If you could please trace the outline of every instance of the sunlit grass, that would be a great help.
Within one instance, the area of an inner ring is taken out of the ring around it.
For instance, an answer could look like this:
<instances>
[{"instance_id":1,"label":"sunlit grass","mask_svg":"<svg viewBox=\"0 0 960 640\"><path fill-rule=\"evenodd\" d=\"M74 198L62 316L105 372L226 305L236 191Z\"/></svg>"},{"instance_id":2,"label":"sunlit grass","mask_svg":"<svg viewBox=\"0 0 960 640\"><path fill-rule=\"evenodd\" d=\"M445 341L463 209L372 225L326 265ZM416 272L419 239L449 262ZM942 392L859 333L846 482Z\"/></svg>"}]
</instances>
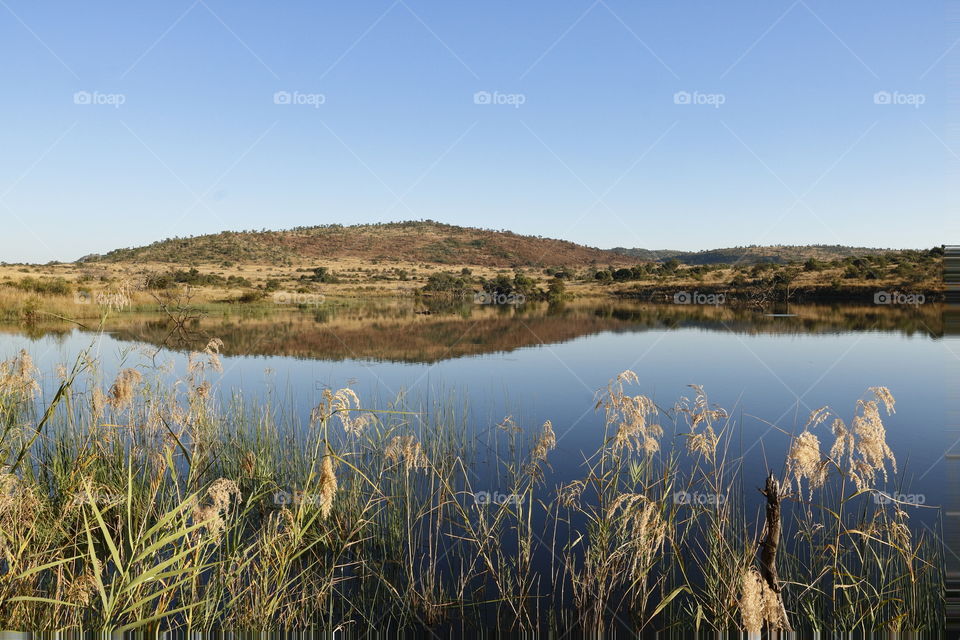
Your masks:
<instances>
[{"instance_id":1,"label":"sunlit grass","mask_svg":"<svg viewBox=\"0 0 960 640\"><path fill-rule=\"evenodd\" d=\"M406 398L372 408L348 389L326 392L307 420L270 394L252 400L207 382L220 369L219 341L190 356L187 371L171 372L126 362L116 380L103 380L98 362L85 353L59 373L56 396L40 400L36 369L25 352L0 366L0 451L5 462L0 497L0 628L20 630L279 630L460 630L493 628L529 631L698 630L937 630L944 624L942 554L937 540L912 523L905 504L882 497L903 493L893 452L886 448L882 414L893 409L892 394L874 387L846 417L823 408L797 434L782 433L789 457L771 471L782 510L772 577L767 567L771 518L747 510L742 469L763 464L760 458L739 459L733 449L737 423L695 386L690 397L667 409L634 391L641 384L633 372L623 372L598 394L597 410L604 418L594 452L584 452L580 478L557 485L551 465L558 437L552 425L518 425L508 418L481 436L467 429L466 409L447 396L427 406Z\"/></svg>"}]
</instances>

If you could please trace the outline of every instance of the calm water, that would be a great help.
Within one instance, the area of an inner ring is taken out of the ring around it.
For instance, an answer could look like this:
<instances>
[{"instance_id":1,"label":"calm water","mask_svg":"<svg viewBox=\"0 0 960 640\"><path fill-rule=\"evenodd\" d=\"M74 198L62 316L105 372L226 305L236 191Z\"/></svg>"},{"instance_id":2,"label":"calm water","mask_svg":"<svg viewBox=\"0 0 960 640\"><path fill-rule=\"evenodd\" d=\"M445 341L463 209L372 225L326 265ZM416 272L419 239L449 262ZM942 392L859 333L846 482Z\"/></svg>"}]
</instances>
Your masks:
<instances>
[{"instance_id":1,"label":"calm water","mask_svg":"<svg viewBox=\"0 0 960 640\"><path fill-rule=\"evenodd\" d=\"M421 398L451 393L469 401L471 428L484 431L508 415L531 432L549 418L558 436L558 449L551 457L557 481L578 475L584 452L597 450L602 422L593 409L596 391L625 368L636 371L642 384L633 392L651 395L660 406L671 406L683 395L692 396L689 384L703 385L711 401L727 409L737 419L736 448L747 456L745 486L761 486L767 460L779 471L788 439L774 427L798 432L812 410L827 404L849 422L856 401L870 385L889 386L897 400L896 414L885 419L889 441L911 493L924 493L927 505L945 504L947 495L945 452L951 445L946 431L947 367L956 364L957 339L943 335L938 309L807 307L778 310L786 316L725 309L616 303L525 309L429 309L387 304L319 312L310 309L279 315L216 315L192 326L193 336L168 342L156 360L173 360L177 372L184 372L188 347L204 342L202 335L219 335L226 343L221 389L240 389L249 398L274 390L289 395L305 417L324 387L352 386L362 398L389 399L402 390ZM108 325L106 335L65 327L33 328L29 334L11 326L0 332L0 359L26 348L44 373L47 397L56 384L52 373L57 364L70 362L92 342L101 356L108 380L126 357L126 365L151 361L145 352L157 349L169 332L161 317L148 315Z\"/></svg>"}]
</instances>

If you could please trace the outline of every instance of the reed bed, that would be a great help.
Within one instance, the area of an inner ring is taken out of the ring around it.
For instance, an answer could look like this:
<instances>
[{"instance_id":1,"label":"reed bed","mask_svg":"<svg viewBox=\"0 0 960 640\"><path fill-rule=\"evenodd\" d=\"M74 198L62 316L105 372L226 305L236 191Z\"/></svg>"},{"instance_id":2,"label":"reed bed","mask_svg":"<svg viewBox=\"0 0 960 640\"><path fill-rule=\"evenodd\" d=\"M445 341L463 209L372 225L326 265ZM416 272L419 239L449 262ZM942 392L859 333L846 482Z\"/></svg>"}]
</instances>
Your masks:
<instances>
[{"instance_id":1,"label":"reed bed","mask_svg":"<svg viewBox=\"0 0 960 640\"><path fill-rule=\"evenodd\" d=\"M467 410L448 397L427 406L404 397L370 408L351 389L329 390L302 422L290 405L268 394L255 400L214 388L209 381L220 369L220 342L214 339L179 372L128 365L112 380L103 380L98 362L84 352L70 368L59 368L56 394L40 399L39 373L25 351L0 365L0 456L0 628L9 630L210 631L294 630L462 633L494 629L534 633L733 632L938 631L945 625L943 557L939 539L911 521L906 506L894 498L902 492L895 455L886 444L882 415L894 410L894 398L884 387L871 388L847 417L820 408L797 434L782 432L789 454L768 476L763 513L748 511L742 471L746 463L735 453L736 422L698 387L669 409L640 394L637 374L624 371L598 393L596 411L604 417L595 452L584 454L581 477L559 483L550 462L558 439L551 423L529 427L507 418L480 436L468 428Z\"/></svg>"}]
</instances>

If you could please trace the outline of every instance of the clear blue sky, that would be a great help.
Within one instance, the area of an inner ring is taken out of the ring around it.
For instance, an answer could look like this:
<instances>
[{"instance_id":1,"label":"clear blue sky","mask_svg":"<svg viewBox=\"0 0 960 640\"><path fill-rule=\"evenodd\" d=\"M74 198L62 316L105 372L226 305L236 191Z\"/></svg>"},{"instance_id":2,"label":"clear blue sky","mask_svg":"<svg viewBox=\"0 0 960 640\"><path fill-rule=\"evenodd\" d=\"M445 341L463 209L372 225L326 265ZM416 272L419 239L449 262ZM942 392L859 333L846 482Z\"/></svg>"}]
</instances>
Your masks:
<instances>
[{"instance_id":1,"label":"clear blue sky","mask_svg":"<svg viewBox=\"0 0 960 640\"><path fill-rule=\"evenodd\" d=\"M832 0L726 2L488 0L484 2L377 0L352 2L177 0L149 3L0 0L0 119L0 261L67 259L173 236L243 229L429 218L454 223L558 237L597 246L697 249L744 244L827 243L922 248L942 243L952 197L947 174L960 148L950 136L947 73L956 67L960 50L939 2Z\"/></svg>"}]
</instances>

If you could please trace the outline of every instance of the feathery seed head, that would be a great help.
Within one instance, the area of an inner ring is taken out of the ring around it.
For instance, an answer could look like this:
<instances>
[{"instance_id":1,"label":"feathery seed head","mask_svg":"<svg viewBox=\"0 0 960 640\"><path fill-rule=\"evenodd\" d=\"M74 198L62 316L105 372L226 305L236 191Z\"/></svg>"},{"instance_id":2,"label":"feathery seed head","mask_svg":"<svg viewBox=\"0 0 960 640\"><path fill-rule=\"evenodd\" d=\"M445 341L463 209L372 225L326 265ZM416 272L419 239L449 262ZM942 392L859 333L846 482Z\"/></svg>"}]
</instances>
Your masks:
<instances>
[{"instance_id":1,"label":"feathery seed head","mask_svg":"<svg viewBox=\"0 0 960 640\"><path fill-rule=\"evenodd\" d=\"M195 505L193 511L194 522L204 522L204 527L214 540L219 539L231 514L233 505L242 501L241 493L236 483L232 480L225 478L217 478L206 491L211 503L205 506Z\"/></svg>"},{"instance_id":2,"label":"feathery seed head","mask_svg":"<svg viewBox=\"0 0 960 640\"><path fill-rule=\"evenodd\" d=\"M326 455L322 461L319 483L319 505L322 517L326 519L329 515L332 509L334 500L337 490L337 482L332 463L332 456Z\"/></svg>"},{"instance_id":3,"label":"feathery seed head","mask_svg":"<svg viewBox=\"0 0 960 640\"><path fill-rule=\"evenodd\" d=\"M133 400L135 389L142 381L142 375L136 369L128 368L120 371L108 393L107 402L114 410L121 411L129 407Z\"/></svg>"},{"instance_id":4,"label":"feathery seed head","mask_svg":"<svg viewBox=\"0 0 960 640\"><path fill-rule=\"evenodd\" d=\"M752 634L761 632L765 618L764 595L764 584L760 574L752 568L743 573L741 580L740 612L742 625L746 631Z\"/></svg>"},{"instance_id":5,"label":"feathery seed head","mask_svg":"<svg viewBox=\"0 0 960 640\"><path fill-rule=\"evenodd\" d=\"M552 422L548 420L544 424L540 435L533 449L531 456L536 461L545 461L549 452L553 450L556 446L556 437L552 427Z\"/></svg>"},{"instance_id":6,"label":"feathery seed head","mask_svg":"<svg viewBox=\"0 0 960 640\"><path fill-rule=\"evenodd\" d=\"M427 468L428 461L422 449L421 445L414 436L410 435L404 436L397 436L392 439L385 449L385 458L396 465L402 463L407 473L413 470Z\"/></svg>"},{"instance_id":7,"label":"feathery seed head","mask_svg":"<svg viewBox=\"0 0 960 640\"><path fill-rule=\"evenodd\" d=\"M821 459L820 442L816 435L809 431L805 431L794 439L787 457L787 471L788 475L792 474L796 481L798 490L801 490L801 479L807 479L809 491L823 486L827 477L827 461Z\"/></svg>"},{"instance_id":8,"label":"feathery seed head","mask_svg":"<svg viewBox=\"0 0 960 640\"><path fill-rule=\"evenodd\" d=\"M8 361L0 362L0 395L10 395L25 399L32 399L40 393L40 386L36 379L39 372L34 365L31 357L26 350L21 350L17 356Z\"/></svg>"}]
</instances>

